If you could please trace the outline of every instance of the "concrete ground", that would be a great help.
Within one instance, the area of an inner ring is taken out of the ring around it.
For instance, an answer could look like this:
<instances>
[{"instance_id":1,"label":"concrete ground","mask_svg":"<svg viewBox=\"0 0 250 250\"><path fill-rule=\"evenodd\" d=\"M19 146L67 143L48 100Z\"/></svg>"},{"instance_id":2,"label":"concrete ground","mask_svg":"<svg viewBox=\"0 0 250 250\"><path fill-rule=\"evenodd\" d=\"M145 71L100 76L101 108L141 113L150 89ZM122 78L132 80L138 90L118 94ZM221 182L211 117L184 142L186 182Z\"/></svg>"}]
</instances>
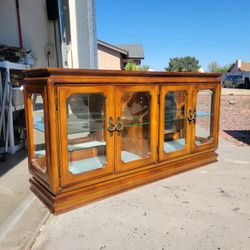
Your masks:
<instances>
[{"instance_id":1,"label":"concrete ground","mask_svg":"<svg viewBox=\"0 0 250 250\"><path fill-rule=\"evenodd\" d=\"M103 200L57 216L51 216L47 222L41 229L40 233L31 249L52 249L109 249L113 250L150 249L203 249L250 249L250 146L238 146L221 138L219 150L219 161L215 163L168 178Z\"/></svg>"},{"instance_id":2,"label":"concrete ground","mask_svg":"<svg viewBox=\"0 0 250 250\"><path fill-rule=\"evenodd\" d=\"M3 250L20 250L28 249L37 235L40 228L48 218L50 214L45 206L33 195L29 189L29 179L27 155L26 151L24 149L11 156L8 156L7 161L4 162L0 162L0 249Z\"/></svg>"},{"instance_id":3,"label":"concrete ground","mask_svg":"<svg viewBox=\"0 0 250 250\"><path fill-rule=\"evenodd\" d=\"M250 89L242 89L226 88L222 88L221 94L224 95L237 95L235 96L242 95L250 95Z\"/></svg>"}]
</instances>

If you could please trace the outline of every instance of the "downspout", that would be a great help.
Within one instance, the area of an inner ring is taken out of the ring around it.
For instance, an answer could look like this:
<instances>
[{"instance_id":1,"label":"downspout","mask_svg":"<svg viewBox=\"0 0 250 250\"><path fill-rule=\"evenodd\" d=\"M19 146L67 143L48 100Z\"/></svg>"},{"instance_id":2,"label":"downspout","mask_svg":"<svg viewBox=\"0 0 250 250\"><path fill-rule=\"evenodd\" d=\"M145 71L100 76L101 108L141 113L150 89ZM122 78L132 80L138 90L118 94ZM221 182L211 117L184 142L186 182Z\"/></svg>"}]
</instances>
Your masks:
<instances>
[{"instance_id":1,"label":"downspout","mask_svg":"<svg viewBox=\"0 0 250 250\"><path fill-rule=\"evenodd\" d=\"M62 67L64 68L68 68L67 49L66 39L64 18L63 9L63 5L62 1L64 0L57 0L58 6L58 21L59 25L60 43L61 47L62 61Z\"/></svg>"},{"instance_id":2,"label":"downspout","mask_svg":"<svg viewBox=\"0 0 250 250\"><path fill-rule=\"evenodd\" d=\"M23 48L23 44L22 31L21 24L20 15L19 4L19 0L16 0L16 11L17 19L18 27L19 43L20 48Z\"/></svg>"}]
</instances>

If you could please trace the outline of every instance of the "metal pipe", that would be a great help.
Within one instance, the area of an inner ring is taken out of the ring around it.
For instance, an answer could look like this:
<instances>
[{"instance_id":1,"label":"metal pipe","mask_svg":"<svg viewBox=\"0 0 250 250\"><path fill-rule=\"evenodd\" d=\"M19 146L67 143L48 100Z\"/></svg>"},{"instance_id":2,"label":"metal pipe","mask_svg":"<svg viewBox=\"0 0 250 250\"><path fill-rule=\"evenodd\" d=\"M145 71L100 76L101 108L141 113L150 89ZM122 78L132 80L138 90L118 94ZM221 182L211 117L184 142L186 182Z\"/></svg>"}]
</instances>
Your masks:
<instances>
[{"instance_id":1,"label":"metal pipe","mask_svg":"<svg viewBox=\"0 0 250 250\"><path fill-rule=\"evenodd\" d=\"M22 33L21 22L20 15L19 4L19 0L16 0L16 10L17 18L18 28L19 42L20 48L23 48L23 42Z\"/></svg>"}]
</instances>

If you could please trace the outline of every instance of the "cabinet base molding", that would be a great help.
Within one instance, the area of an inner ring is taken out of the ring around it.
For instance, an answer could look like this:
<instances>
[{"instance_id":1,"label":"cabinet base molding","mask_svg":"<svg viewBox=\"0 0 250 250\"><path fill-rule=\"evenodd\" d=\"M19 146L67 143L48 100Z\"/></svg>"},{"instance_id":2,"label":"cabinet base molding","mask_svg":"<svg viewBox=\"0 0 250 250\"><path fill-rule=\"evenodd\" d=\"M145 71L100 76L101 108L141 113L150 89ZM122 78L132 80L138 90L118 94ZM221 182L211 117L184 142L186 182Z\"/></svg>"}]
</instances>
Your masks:
<instances>
[{"instance_id":1,"label":"cabinet base molding","mask_svg":"<svg viewBox=\"0 0 250 250\"><path fill-rule=\"evenodd\" d=\"M202 154L191 156L185 159L170 162L155 164L150 168L136 172L131 173L127 172L127 175L118 174L112 174L113 178L99 183L75 189L71 189L68 191L63 190L57 194L53 194L46 188L34 177L30 179L31 185L31 189L50 210L53 214L59 214L94 201L99 200L112 195L158 180L165 178L172 175L217 161L217 154L213 151L211 152L205 152Z\"/></svg>"}]
</instances>

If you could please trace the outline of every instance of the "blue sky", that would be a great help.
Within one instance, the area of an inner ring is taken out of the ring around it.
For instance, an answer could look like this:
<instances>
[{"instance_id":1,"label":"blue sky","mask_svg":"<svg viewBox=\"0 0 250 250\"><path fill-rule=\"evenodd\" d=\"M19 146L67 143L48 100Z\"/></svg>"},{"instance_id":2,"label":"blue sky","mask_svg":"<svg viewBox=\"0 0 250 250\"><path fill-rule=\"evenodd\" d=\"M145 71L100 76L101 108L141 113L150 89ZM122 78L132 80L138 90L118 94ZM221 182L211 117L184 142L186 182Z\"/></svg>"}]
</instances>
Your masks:
<instances>
[{"instance_id":1,"label":"blue sky","mask_svg":"<svg viewBox=\"0 0 250 250\"><path fill-rule=\"evenodd\" d=\"M213 61L217 61L222 66L233 62L237 59L241 59L244 61L250 61L250 0L211 0L207 1L185 0L174 1L164 0L135 0L130 1L114 0L110 1L104 0L96 0L97 38L112 44L123 44L140 43L144 45L145 59L142 63L149 65L156 70L163 70L168 64L170 57L194 56L199 60L202 67L206 70L208 64Z\"/></svg>"}]
</instances>

